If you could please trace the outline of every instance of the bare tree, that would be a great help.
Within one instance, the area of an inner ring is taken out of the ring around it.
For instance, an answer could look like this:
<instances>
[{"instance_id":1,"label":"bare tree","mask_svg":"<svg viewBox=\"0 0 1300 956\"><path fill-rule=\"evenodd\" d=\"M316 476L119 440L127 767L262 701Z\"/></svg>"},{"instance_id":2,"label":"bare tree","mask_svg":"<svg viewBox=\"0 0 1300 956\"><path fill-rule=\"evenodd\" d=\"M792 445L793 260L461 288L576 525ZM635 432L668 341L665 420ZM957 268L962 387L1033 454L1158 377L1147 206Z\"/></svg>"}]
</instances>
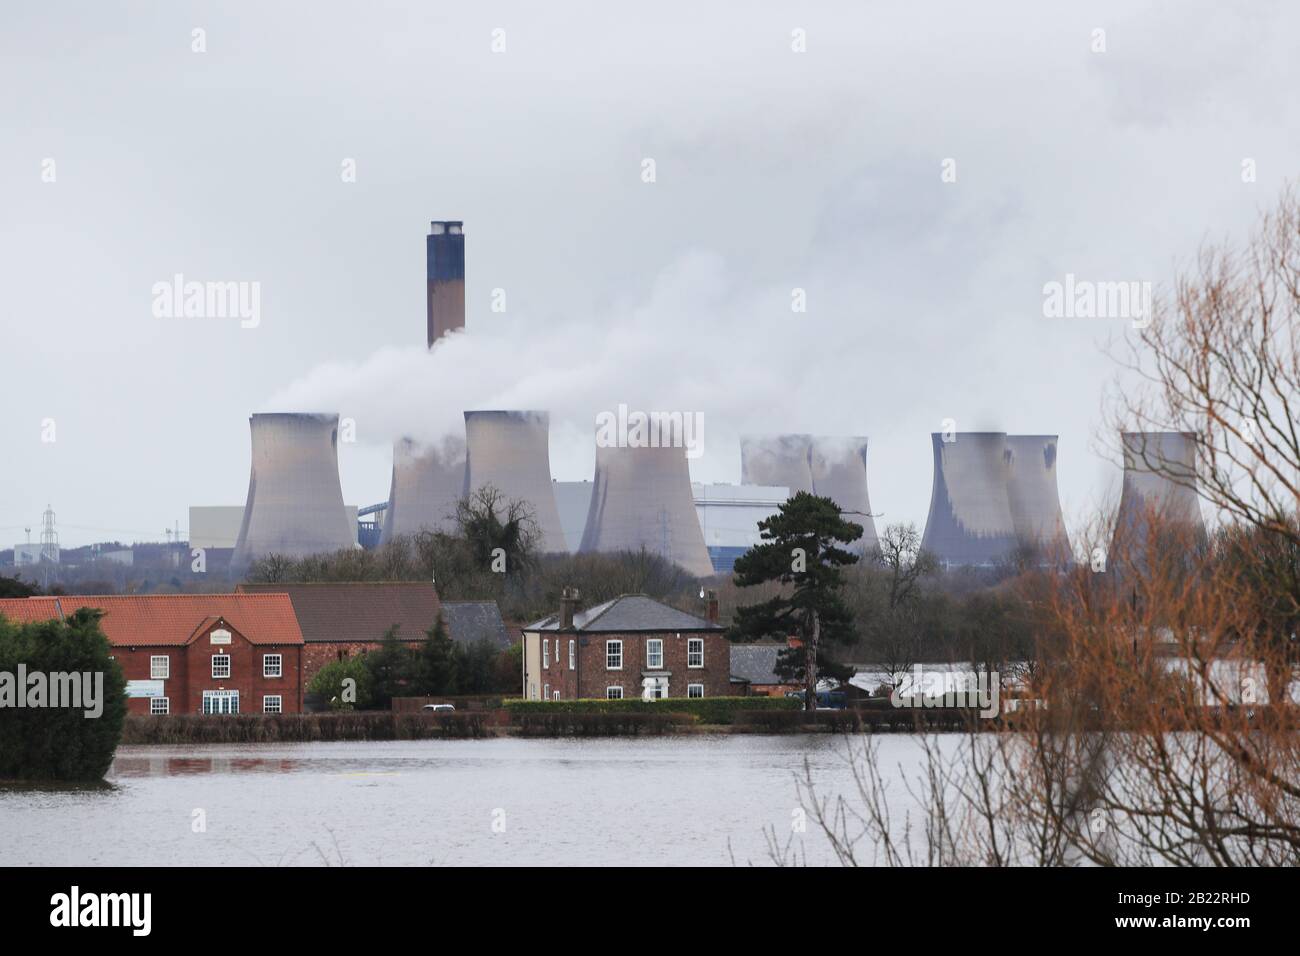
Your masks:
<instances>
[{"instance_id":1,"label":"bare tree","mask_svg":"<svg viewBox=\"0 0 1300 956\"><path fill-rule=\"evenodd\" d=\"M1173 430L1189 433L1197 453L1194 477L1177 463L1161 459L1158 446L1137 449L1144 466L1178 484L1191 484L1239 541L1248 541L1257 589L1273 607L1273 637L1293 648L1300 623L1300 367L1300 202L1294 189L1285 190L1275 210L1263 215L1251 239L1239 250L1226 245L1202 249L1194 269L1176 280L1171 301L1157 303L1149 323L1130 337L1121 357L1123 371L1114 391L1111 423L1119 430ZM1272 675L1274 690L1281 690L1288 676L1285 666Z\"/></svg>"},{"instance_id":2,"label":"bare tree","mask_svg":"<svg viewBox=\"0 0 1300 956\"><path fill-rule=\"evenodd\" d=\"M895 523L886 527L867 556L861 571L853 577L849 598L854 610L865 652L889 673L891 686L921 658L923 631L927 623L922 612L922 583L936 572L937 564L933 556L920 548L921 536L914 524Z\"/></svg>"}]
</instances>

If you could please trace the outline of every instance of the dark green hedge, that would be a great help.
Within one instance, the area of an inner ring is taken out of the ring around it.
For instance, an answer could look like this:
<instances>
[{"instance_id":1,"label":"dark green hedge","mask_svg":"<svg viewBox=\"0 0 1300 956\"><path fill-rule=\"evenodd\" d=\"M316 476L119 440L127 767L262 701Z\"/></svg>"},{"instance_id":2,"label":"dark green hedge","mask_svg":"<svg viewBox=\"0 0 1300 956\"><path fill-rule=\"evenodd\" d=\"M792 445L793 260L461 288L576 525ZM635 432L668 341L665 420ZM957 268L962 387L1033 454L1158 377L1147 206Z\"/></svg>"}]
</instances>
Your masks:
<instances>
[{"instance_id":1,"label":"dark green hedge","mask_svg":"<svg viewBox=\"0 0 1300 956\"><path fill-rule=\"evenodd\" d=\"M687 729L696 723L697 719L694 715L662 709L654 713L631 712L615 713L560 711L545 713L530 712L519 715L515 723L520 735L525 737L550 736L642 736L670 734Z\"/></svg>"},{"instance_id":2,"label":"dark green hedge","mask_svg":"<svg viewBox=\"0 0 1300 956\"><path fill-rule=\"evenodd\" d=\"M127 718L123 742L131 744L192 744L337 741L446 739L486 737L490 732L485 713L398 714L386 712L338 712L278 715L246 714L225 716L179 715L165 717L131 716Z\"/></svg>"},{"instance_id":3,"label":"dark green hedge","mask_svg":"<svg viewBox=\"0 0 1300 956\"><path fill-rule=\"evenodd\" d=\"M67 619L15 625L0 616L0 672L6 673L12 691L27 694L28 688L16 688L19 664L25 665L27 675L82 674L102 675L101 696L102 713L88 718L84 709L46 707L0 708L0 780L96 781L102 778L111 764L121 733L126 709L125 680L119 663L112 659L110 645L98 626L99 612L81 608Z\"/></svg>"},{"instance_id":4,"label":"dark green hedge","mask_svg":"<svg viewBox=\"0 0 1300 956\"><path fill-rule=\"evenodd\" d=\"M802 705L800 701L790 698L750 697L714 697L710 698L672 698L656 701L648 701L638 698L618 700L592 699L545 701L514 699L505 701L504 705L514 724L525 714L621 714L636 713L651 714L669 711L692 715L702 724L732 724L739 714L761 711L786 711L799 710Z\"/></svg>"}]
</instances>

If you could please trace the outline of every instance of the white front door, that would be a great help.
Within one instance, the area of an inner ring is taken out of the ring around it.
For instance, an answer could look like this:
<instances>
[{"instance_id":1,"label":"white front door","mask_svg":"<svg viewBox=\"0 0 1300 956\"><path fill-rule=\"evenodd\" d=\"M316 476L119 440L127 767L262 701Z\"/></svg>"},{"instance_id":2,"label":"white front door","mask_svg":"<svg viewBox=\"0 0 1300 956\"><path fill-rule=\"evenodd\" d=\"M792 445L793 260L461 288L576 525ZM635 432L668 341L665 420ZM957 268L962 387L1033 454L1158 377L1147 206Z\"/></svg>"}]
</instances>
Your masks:
<instances>
[{"instance_id":1,"label":"white front door","mask_svg":"<svg viewBox=\"0 0 1300 956\"><path fill-rule=\"evenodd\" d=\"M226 715L239 713L239 692L234 690L224 690L214 691L204 690L202 696L202 713L207 714L222 714Z\"/></svg>"}]
</instances>

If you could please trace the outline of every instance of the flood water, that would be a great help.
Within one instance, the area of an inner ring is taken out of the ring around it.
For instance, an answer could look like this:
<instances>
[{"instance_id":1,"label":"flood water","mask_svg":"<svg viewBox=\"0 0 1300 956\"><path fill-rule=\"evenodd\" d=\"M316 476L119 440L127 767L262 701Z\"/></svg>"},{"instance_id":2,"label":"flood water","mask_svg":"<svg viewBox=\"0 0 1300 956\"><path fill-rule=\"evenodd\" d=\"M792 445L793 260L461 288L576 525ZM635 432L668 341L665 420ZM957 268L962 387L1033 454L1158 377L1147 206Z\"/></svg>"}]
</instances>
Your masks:
<instances>
[{"instance_id":1,"label":"flood water","mask_svg":"<svg viewBox=\"0 0 1300 956\"><path fill-rule=\"evenodd\" d=\"M697 736L677 738L580 740L518 739L249 745L222 747L121 747L104 788L67 790L0 788L0 865L691 865L770 864L764 831L773 826L783 841L791 837L799 803L795 781L807 758L822 794L855 794L844 740L833 735L802 736ZM881 765L920 765L919 751L911 735L881 737ZM794 844L812 865L835 862L812 820Z\"/></svg>"}]
</instances>

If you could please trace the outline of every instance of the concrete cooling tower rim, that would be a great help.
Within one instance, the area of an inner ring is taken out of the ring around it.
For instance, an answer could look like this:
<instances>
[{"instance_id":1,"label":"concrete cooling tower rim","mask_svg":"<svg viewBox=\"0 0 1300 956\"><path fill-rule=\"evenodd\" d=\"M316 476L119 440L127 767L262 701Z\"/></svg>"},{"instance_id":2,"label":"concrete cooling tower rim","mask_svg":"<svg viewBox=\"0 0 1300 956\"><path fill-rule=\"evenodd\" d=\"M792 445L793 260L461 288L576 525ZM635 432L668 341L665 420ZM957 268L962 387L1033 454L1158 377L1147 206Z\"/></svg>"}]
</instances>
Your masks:
<instances>
[{"instance_id":1,"label":"concrete cooling tower rim","mask_svg":"<svg viewBox=\"0 0 1300 956\"><path fill-rule=\"evenodd\" d=\"M812 492L811 453L812 435L788 433L769 435L744 435L740 436L741 462L741 484L750 484L787 487L792 496L800 491Z\"/></svg>"}]
</instances>

